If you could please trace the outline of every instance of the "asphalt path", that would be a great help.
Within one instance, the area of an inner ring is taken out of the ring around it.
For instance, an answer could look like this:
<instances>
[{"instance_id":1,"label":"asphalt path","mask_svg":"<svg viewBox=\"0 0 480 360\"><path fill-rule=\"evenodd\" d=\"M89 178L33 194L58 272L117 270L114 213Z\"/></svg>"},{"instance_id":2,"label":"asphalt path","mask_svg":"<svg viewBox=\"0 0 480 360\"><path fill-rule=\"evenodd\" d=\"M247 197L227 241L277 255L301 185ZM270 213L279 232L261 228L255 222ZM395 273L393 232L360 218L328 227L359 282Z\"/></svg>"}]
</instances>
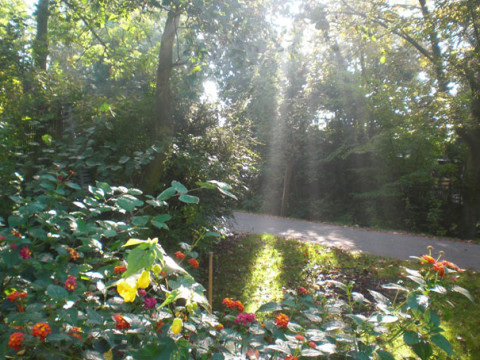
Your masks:
<instances>
[{"instance_id":1,"label":"asphalt path","mask_svg":"<svg viewBox=\"0 0 480 360\"><path fill-rule=\"evenodd\" d=\"M367 230L354 227L341 226L272 216L235 212L231 225L232 231L239 233L272 234L279 236L318 243L326 247L337 247L352 251L364 252L376 255L404 260L408 259L412 256L420 256L428 253L427 246L432 245L434 258L443 250L445 254L442 259L453 262L462 268L480 270L480 244L466 241L434 238L393 232Z\"/></svg>"}]
</instances>

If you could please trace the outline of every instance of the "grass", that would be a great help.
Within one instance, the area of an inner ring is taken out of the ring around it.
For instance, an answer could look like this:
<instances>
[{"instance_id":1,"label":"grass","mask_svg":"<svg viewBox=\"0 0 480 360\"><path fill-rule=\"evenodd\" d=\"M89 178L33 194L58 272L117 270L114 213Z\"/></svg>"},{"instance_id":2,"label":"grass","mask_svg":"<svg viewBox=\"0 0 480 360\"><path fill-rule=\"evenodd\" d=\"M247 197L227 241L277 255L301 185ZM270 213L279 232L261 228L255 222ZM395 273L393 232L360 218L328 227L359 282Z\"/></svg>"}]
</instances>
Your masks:
<instances>
[{"instance_id":1,"label":"grass","mask_svg":"<svg viewBox=\"0 0 480 360\"><path fill-rule=\"evenodd\" d=\"M233 236L221 241L214 249L214 277L213 306L215 310L223 311L222 301L226 296L242 301L246 312L254 312L263 303L281 300L285 289L297 289L302 286L310 290L317 290L322 280L335 280L346 283L354 280L354 291L362 292L367 298L369 289L383 292L381 285L389 282L406 281L404 267L419 268L419 263L408 261L401 261L364 254L353 253L334 248L325 248L315 244L282 239L269 235L252 235L247 237ZM442 313L446 321L443 325L447 336L461 360L473 360L480 359L480 308L461 295L454 295L451 299L453 306ZM473 272L465 272L459 281L459 285L468 289L475 300L480 298L480 274ZM409 352L403 353L406 349L398 349L397 356L403 359L414 359ZM336 296L333 289L326 288L327 295ZM435 359L450 359L442 354ZM448 260L448 254L444 257Z\"/></svg>"}]
</instances>

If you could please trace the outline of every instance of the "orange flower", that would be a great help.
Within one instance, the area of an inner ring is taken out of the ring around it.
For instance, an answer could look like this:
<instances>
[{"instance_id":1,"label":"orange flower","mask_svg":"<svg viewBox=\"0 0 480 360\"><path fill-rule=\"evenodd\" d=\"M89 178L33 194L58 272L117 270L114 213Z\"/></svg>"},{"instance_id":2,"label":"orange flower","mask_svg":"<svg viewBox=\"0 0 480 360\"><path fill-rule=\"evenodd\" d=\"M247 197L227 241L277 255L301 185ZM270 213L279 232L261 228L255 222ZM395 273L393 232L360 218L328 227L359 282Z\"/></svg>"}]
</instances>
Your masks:
<instances>
[{"instance_id":1,"label":"orange flower","mask_svg":"<svg viewBox=\"0 0 480 360\"><path fill-rule=\"evenodd\" d=\"M216 326L216 330L219 331L223 330L224 329L224 325L223 324L219 324Z\"/></svg>"},{"instance_id":2,"label":"orange flower","mask_svg":"<svg viewBox=\"0 0 480 360\"><path fill-rule=\"evenodd\" d=\"M9 300L11 301L9 302L13 302L18 298L25 298L27 297L27 293L25 292L20 293L17 291L15 291L11 293L7 296L8 301Z\"/></svg>"},{"instance_id":3,"label":"orange flower","mask_svg":"<svg viewBox=\"0 0 480 360\"><path fill-rule=\"evenodd\" d=\"M127 269L125 265L121 265L119 266L115 266L114 271L115 274L117 274L125 272Z\"/></svg>"},{"instance_id":4,"label":"orange flower","mask_svg":"<svg viewBox=\"0 0 480 360\"><path fill-rule=\"evenodd\" d=\"M78 259L80 255L79 254L76 250L71 248L67 248L67 250L69 253L72 260L74 261Z\"/></svg>"},{"instance_id":5,"label":"orange flower","mask_svg":"<svg viewBox=\"0 0 480 360\"><path fill-rule=\"evenodd\" d=\"M78 327L71 327L70 332L68 334L69 336L74 337L80 340L82 340L81 332L82 333L84 332Z\"/></svg>"},{"instance_id":6,"label":"orange flower","mask_svg":"<svg viewBox=\"0 0 480 360\"><path fill-rule=\"evenodd\" d=\"M300 341L304 341L305 339L305 337L299 334L298 333L295 337L296 340Z\"/></svg>"},{"instance_id":7,"label":"orange flower","mask_svg":"<svg viewBox=\"0 0 480 360\"><path fill-rule=\"evenodd\" d=\"M131 327L130 323L129 323L124 319L122 315L117 314L113 316L114 321L115 319L116 325L116 329L119 330L126 330L130 328Z\"/></svg>"},{"instance_id":8,"label":"orange flower","mask_svg":"<svg viewBox=\"0 0 480 360\"><path fill-rule=\"evenodd\" d=\"M11 230L12 235L17 236L15 237L20 237L20 238L22 237L21 233L14 229Z\"/></svg>"},{"instance_id":9,"label":"orange flower","mask_svg":"<svg viewBox=\"0 0 480 360\"><path fill-rule=\"evenodd\" d=\"M235 301L230 298L224 298L222 302L226 307L232 309L236 308L240 313L244 311L244 306L241 302L237 300Z\"/></svg>"},{"instance_id":10,"label":"orange flower","mask_svg":"<svg viewBox=\"0 0 480 360\"><path fill-rule=\"evenodd\" d=\"M316 349L317 346L315 342L311 341L308 343L308 346L313 349Z\"/></svg>"},{"instance_id":11,"label":"orange flower","mask_svg":"<svg viewBox=\"0 0 480 360\"><path fill-rule=\"evenodd\" d=\"M461 273L462 272L464 272L464 270L460 268L455 264L451 262L447 261L442 261L441 264L446 267Z\"/></svg>"},{"instance_id":12,"label":"orange flower","mask_svg":"<svg viewBox=\"0 0 480 360\"><path fill-rule=\"evenodd\" d=\"M423 255L421 258L421 262L424 263L426 263L435 264L436 260L432 257L429 255Z\"/></svg>"},{"instance_id":13,"label":"orange flower","mask_svg":"<svg viewBox=\"0 0 480 360\"><path fill-rule=\"evenodd\" d=\"M433 264L433 270L438 273L441 278L444 278L445 276L445 270L444 266L442 262L437 262Z\"/></svg>"},{"instance_id":14,"label":"orange flower","mask_svg":"<svg viewBox=\"0 0 480 360\"><path fill-rule=\"evenodd\" d=\"M283 360L298 360L298 357L290 355L284 358L286 359Z\"/></svg>"},{"instance_id":15,"label":"orange flower","mask_svg":"<svg viewBox=\"0 0 480 360\"><path fill-rule=\"evenodd\" d=\"M47 335L52 333L50 326L46 323L42 322L40 323L36 323L33 328L32 331L32 335L39 338L41 341L45 340L45 339Z\"/></svg>"},{"instance_id":16,"label":"orange flower","mask_svg":"<svg viewBox=\"0 0 480 360\"><path fill-rule=\"evenodd\" d=\"M67 290L72 292L73 291L77 288L77 283L75 278L73 275L69 275L66 281L65 282L64 286Z\"/></svg>"},{"instance_id":17,"label":"orange flower","mask_svg":"<svg viewBox=\"0 0 480 360\"><path fill-rule=\"evenodd\" d=\"M176 258L183 260L185 258L185 254L181 253L183 252L178 251L176 252L175 253Z\"/></svg>"},{"instance_id":18,"label":"orange flower","mask_svg":"<svg viewBox=\"0 0 480 360\"><path fill-rule=\"evenodd\" d=\"M290 320L290 318L286 315L282 313L281 313L277 315L275 319L275 325L276 325L283 328L287 328L287 326Z\"/></svg>"},{"instance_id":19,"label":"orange flower","mask_svg":"<svg viewBox=\"0 0 480 360\"><path fill-rule=\"evenodd\" d=\"M188 263L195 269L197 269L199 266L199 262L195 259L192 258L188 260Z\"/></svg>"},{"instance_id":20,"label":"orange flower","mask_svg":"<svg viewBox=\"0 0 480 360\"><path fill-rule=\"evenodd\" d=\"M11 334L9 338L8 345L11 348L17 351L21 349L22 343L24 340L24 334L21 332L15 332Z\"/></svg>"}]
</instances>

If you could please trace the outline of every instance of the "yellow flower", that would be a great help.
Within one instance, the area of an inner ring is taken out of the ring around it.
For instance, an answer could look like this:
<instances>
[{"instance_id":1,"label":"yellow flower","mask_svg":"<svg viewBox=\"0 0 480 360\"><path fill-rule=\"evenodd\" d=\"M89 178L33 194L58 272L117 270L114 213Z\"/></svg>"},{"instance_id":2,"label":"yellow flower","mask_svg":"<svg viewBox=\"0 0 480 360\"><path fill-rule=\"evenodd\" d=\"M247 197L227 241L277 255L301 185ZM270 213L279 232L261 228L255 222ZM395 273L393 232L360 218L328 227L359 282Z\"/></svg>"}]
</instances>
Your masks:
<instances>
[{"instance_id":1,"label":"yellow flower","mask_svg":"<svg viewBox=\"0 0 480 360\"><path fill-rule=\"evenodd\" d=\"M138 287L144 289L148 287L150 283L150 272L146 270L144 270L138 279L137 284Z\"/></svg>"},{"instance_id":2,"label":"yellow flower","mask_svg":"<svg viewBox=\"0 0 480 360\"><path fill-rule=\"evenodd\" d=\"M133 286L125 280L123 280L117 284L117 290L119 294L124 300L126 302L132 302L135 300L137 289L135 286Z\"/></svg>"},{"instance_id":3,"label":"yellow flower","mask_svg":"<svg viewBox=\"0 0 480 360\"><path fill-rule=\"evenodd\" d=\"M177 335L182 329L183 323L181 319L179 318L175 318L172 323L171 328L172 331L174 335Z\"/></svg>"}]
</instances>

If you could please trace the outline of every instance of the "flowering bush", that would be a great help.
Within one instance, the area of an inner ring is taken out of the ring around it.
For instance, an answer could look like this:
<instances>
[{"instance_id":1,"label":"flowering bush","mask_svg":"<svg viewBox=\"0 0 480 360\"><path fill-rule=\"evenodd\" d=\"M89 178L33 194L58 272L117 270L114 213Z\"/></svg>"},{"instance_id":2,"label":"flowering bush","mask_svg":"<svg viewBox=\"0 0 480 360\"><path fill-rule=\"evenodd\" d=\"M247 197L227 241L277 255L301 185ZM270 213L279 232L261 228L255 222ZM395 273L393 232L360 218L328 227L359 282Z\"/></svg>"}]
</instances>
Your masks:
<instances>
[{"instance_id":1,"label":"flowering bush","mask_svg":"<svg viewBox=\"0 0 480 360\"><path fill-rule=\"evenodd\" d=\"M37 195L23 198L21 192L13 198L17 205L7 220L0 218L0 285L2 289L0 333L0 358L23 359L61 358L70 359L153 359L157 358L220 359L249 356L268 359L291 359L334 356L363 359L392 359L391 345L399 338L421 359L430 359L434 347L453 357L452 348L442 332L439 310L448 304L446 297L451 291L471 296L454 281L462 270L450 262L433 258L430 253L418 259L426 266L422 271L406 269L410 282L385 285L387 296L370 290L370 299L352 291L352 285L331 281L317 283L317 288L286 290L283 301L264 304L255 313L248 313L240 301L227 298L223 301L226 312L213 314L204 295L205 290L191 275L201 266L194 248L201 236L191 244L180 243L182 250L169 257L153 232L168 231L167 223L171 217L164 212L168 201L175 198L189 206L200 201L181 184L177 182L157 196L142 196L141 191L98 183L85 193L74 182L60 181L53 173L38 177ZM325 285L338 287L341 296L326 297L322 290ZM367 314L357 312L358 305L368 303L371 310Z\"/></svg>"}]
</instances>

